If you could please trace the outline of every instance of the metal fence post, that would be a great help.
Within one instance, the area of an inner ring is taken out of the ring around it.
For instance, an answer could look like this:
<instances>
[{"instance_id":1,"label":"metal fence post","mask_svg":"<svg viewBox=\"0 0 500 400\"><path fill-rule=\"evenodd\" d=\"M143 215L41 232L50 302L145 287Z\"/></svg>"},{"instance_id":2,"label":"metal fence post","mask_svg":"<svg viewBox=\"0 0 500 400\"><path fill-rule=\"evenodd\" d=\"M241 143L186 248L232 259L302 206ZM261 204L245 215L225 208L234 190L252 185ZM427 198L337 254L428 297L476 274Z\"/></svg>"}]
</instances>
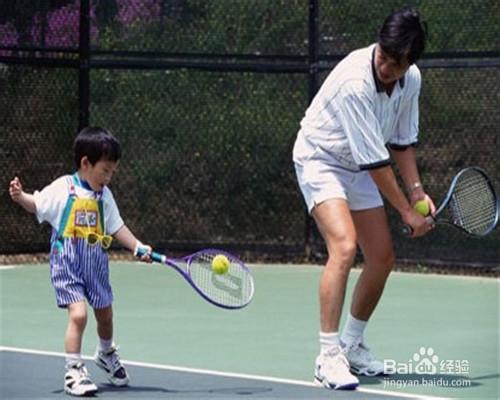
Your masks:
<instances>
[{"instance_id":1,"label":"metal fence post","mask_svg":"<svg viewBox=\"0 0 500 400\"><path fill-rule=\"evenodd\" d=\"M79 94L79 120L78 127L79 131L89 125L90 90L90 25L90 0L80 0L80 15L79 38Z\"/></svg>"},{"instance_id":2,"label":"metal fence post","mask_svg":"<svg viewBox=\"0 0 500 400\"><path fill-rule=\"evenodd\" d=\"M319 0L309 0L308 47L308 64L309 68L308 75L308 105L311 103L318 89L318 61L319 39ZM312 255L312 247L314 239L314 236L312 220L307 210L305 211L305 236L304 240L305 244L305 253L307 258L310 259Z\"/></svg>"}]
</instances>

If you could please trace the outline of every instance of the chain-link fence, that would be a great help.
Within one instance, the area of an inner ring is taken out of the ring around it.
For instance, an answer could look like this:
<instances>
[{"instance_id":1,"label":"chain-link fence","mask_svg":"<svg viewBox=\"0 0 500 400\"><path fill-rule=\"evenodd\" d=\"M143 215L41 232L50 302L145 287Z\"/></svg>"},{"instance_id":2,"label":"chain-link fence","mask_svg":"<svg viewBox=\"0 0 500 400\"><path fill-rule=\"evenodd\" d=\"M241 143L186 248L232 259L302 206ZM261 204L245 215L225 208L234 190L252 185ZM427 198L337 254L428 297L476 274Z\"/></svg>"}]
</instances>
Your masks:
<instances>
[{"instance_id":1,"label":"chain-link fence","mask_svg":"<svg viewBox=\"0 0 500 400\"><path fill-rule=\"evenodd\" d=\"M306 215L291 161L291 152L300 121L311 98L331 68L350 51L376 41L376 32L388 12L407 3L399 1L360 1L288 0L274 1L240 0L209 2L202 0L134 0L0 1L0 162L5 175L0 179L1 225L0 254L30 253L48 250L48 227L37 222L9 200L7 186L14 175L19 175L27 191L39 190L57 177L73 170L72 142L79 127L89 124L109 127L122 141L124 158L111 186L126 223L142 240L163 248L187 250L209 245L225 246L285 259L304 255L307 247L314 254L322 252L322 243ZM500 98L497 91L500 83L500 3L493 1L421 1L409 1L421 10L430 27L429 49L419 64L424 78L421 99L421 144L418 152L424 184L437 201L443 196L453 175L462 167L476 164L489 172L497 187L500 182ZM500 230L481 240L473 240L445 227L420 240L407 240L398 235L400 220L390 211L398 257L415 260L430 259L459 264L498 264L500 259Z\"/></svg>"}]
</instances>

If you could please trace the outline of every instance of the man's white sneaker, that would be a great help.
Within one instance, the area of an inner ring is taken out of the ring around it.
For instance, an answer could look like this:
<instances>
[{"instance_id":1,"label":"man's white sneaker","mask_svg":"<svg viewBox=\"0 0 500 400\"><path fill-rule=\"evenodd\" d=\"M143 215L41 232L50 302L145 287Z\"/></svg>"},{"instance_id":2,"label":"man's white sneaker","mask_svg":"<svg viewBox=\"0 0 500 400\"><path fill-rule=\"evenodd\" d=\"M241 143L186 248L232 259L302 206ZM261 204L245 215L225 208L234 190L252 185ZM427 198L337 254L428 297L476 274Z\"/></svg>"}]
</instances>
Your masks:
<instances>
[{"instance_id":1,"label":"man's white sneaker","mask_svg":"<svg viewBox=\"0 0 500 400\"><path fill-rule=\"evenodd\" d=\"M118 347L113 344L108 350L103 351L97 350L94 359L96 365L107 373L108 379L113 385L118 386L124 386L128 385L129 381L129 376L125 368L120 361L117 351Z\"/></svg>"},{"instance_id":2,"label":"man's white sneaker","mask_svg":"<svg viewBox=\"0 0 500 400\"><path fill-rule=\"evenodd\" d=\"M368 347L362 342L345 345L343 344L346 357L349 362L351 372L360 375L371 376L371 377L385 374L383 362L376 359L370 351Z\"/></svg>"},{"instance_id":3,"label":"man's white sneaker","mask_svg":"<svg viewBox=\"0 0 500 400\"><path fill-rule=\"evenodd\" d=\"M88 372L86 368L82 362L78 362L67 366L67 370L65 374L64 381L64 389L66 393L75 396L93 396L98 390L97 386L90 380Z\"/></svg>"},{"instance_id":4,"label":"man's white sneaker","mask_svg":"<svg viewBox=\"0 0 500 400\"><path fill-rule=\"evenodd\" d=\"M316 358L315 371L315 383L330 389L343 390L354 390L359 384L359 380L349 372L349 364L340 347L334 347L325 352L323 352Z\"/></svg>"}]
</instances>

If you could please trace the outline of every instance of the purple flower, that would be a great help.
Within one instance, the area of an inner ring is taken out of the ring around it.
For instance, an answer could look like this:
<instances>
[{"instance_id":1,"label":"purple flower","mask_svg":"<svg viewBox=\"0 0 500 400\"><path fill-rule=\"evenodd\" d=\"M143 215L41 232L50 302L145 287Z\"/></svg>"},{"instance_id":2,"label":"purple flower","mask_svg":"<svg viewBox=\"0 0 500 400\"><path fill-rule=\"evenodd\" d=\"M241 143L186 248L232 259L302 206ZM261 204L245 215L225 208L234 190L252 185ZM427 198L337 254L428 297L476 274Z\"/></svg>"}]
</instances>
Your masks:
<instances>
[{"instance_id":1,"label":"purple flower","mask_svg":"<svg viewBox=\"0 0 500 400\"><path fill-rule=\"evenodd\" d=\"M118 21L124 25L129 25L136 22L147 23L152 21L160 15L161 8L158 0L118 0Z\"/></svg>"},{"instance_id":2,"label":"purple flower","mask_svg":"<svg viewBox=\"0 0 500 400\"><path fill-rule=\"evenodd\" d=\"M4 24L0 24L0 46L18 46L19 36L13 24L8 22ZM0 55L5 56L10 56L12 51L0 51Z\"/></svg>"},{"instance_id":3,"label":"purple flower","mask_svg":"<svg viewBox=\"0 0 500 400\"><path fill-rule=\"evenodd\" d=\"M78 47L79 38L80 0L75 0L75 2L56 10L47 13L45 19L45 25L44 27L43 15L38 11L33 18L33 24L29 30L29 34L34 44L41 44L48 47ZM90 34L92 39L98 38L98 30L96 26L95 17L95 6L91 8L90 16L91 20L91 30ZM43 43L42 42L42 32L44 32Z\"/></svg>"}]
</instances>

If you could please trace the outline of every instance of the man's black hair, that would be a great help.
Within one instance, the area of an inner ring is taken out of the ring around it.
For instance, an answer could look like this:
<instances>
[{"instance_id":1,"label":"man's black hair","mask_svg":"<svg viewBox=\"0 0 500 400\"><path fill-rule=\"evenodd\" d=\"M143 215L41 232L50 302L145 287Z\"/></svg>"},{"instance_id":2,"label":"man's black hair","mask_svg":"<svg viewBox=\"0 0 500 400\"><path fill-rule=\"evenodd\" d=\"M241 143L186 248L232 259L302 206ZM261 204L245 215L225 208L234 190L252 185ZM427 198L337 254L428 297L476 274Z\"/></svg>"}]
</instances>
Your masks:
<instances>
[{"instance_id":1,"label":"man's black hair","mask_svg":"<svg viewBox=\"0 0 500 400\"><path fill-rule=\"evenodd\" d=\"M103 128L97 127L88 127L81 130L74 142L74 153L75 157L74 161L78 170L80 167L81 159L86 155L90 162L94 166L99 160L118 161L121 156L121 149L119 141L116 138L111 132Z\"/></svg>"},{"instance_id":2,"label":"man's black hair","mask_svg":"<svg viewBox=\"0 0 500 400\"><path fill-rule=\"evenodd\" d=\"M421 18L420 14L416 9L410 8L404 8L394 12L386 18L379 33L378 42L383 52L400 63L405 57L411 65L415 63L421 56L425 48L427 36L427 24Z\"/></svg>"}]
</instances>

